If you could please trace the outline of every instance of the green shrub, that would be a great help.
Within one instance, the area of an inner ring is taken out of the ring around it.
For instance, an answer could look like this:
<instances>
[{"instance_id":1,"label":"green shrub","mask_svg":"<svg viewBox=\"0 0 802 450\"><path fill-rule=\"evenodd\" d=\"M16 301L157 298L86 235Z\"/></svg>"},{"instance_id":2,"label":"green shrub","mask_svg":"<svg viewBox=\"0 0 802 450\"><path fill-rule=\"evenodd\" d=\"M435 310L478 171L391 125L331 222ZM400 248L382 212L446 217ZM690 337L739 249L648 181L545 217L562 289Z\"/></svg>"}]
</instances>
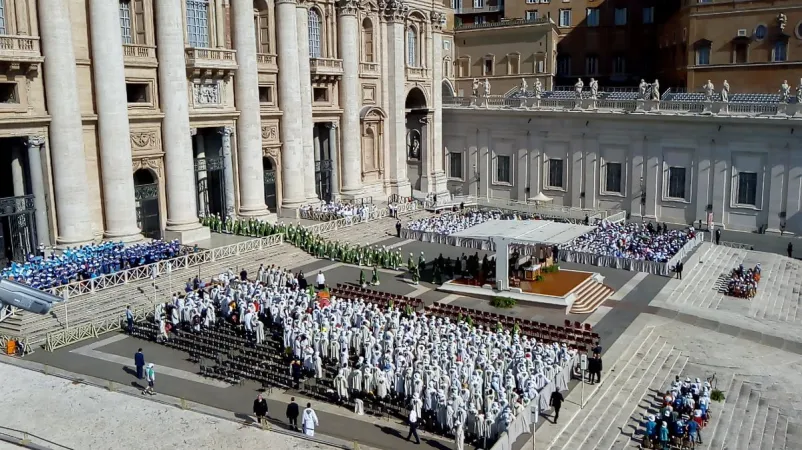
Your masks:
<instances>
[{"instance_id":1,"label":"green shrub","mask_svg":"<svg viewBox=\"0 0 802 450\"><path fill-rule=\"evenodd\" d=\"M545 279L543 275L539 274L537 276L536 274L535 281L538 282L543 281Z\"/></svg>"},{"instance_id":2,"label":"green shrub","mask_svg":"<svg viewBox=\"0 0 802 450\"><path fill-rule=\"evenodd\" d=\"M712 401L721 402L725 400L725 396L723 392L723 391L717 389L713 389L710 397Z\"/></svg>"},{"instance_id":3,"label":"green shrub","mask_svg":"<svg viewBox=\"0 0 802 450\"><path fill-rule=\"evenodd\" d=\"M502 308L506 309L513 308L517 303L515 299L507 297L497 296L491 300L491 306L498 308Z\"/></svg>"}]
</instances>

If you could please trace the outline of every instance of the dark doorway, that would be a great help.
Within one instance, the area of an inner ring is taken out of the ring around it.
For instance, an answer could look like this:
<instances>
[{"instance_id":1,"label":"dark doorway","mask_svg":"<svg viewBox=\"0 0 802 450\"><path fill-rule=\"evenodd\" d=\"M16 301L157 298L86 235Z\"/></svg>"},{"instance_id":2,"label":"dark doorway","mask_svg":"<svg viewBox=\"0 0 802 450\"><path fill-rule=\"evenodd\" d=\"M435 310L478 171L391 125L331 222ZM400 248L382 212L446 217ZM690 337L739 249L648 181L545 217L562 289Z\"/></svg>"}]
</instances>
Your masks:
<instances>
[{"instance_id":1,"label":"dark doorway","mask_svg":"<svg viewBox=\"0 0 802 450\"><path fill-rule=\"evenodd\" d=\"M329 124L325 123L316 123L314 129L314 135L317 151L315 157L315 183L316 193L319 199L327 202L331 201L333 197L332 184L332 178L333 166L329 138Z\"/></svg>"},{"instance_id":2,"label":"dark doorway","mask_svg":"<svg viewBox=\"0 0 802 450\"><path fill-rule=\"evenodd\" d=\"M143 235L150 238L161 238L161 227L159 203L159 184L150 169L139 169L133 174L136 206L137 223L141 230Z\"/></svg>"},{"instance_id":3,"label":"dark doorway","mask_svg":"<svg viewBox=\"0 0 802 450\"><path fill-rule=\"evenodd\" d=\"M22 261L33 252L37 244L37 239L34 216L35 209L33 196L31 192L30 169L25 145L21 138L8 138L0 140L0 145L8 150L0 154L0 214L0 247L3 251L0 255L0 263L4 264L11 260Z\"/></svg>"},{"instance_id":4,"label":"dark doorway","mask_svg":"<svg viewBox=\"0 0 802 450\"><path fill-rule=\"evenodd\" d=\"M269 157L263 157L264 185L264 193L266 205L270 211L277 211L276 169L272 161Z\"/></svg>"},{"instance_id":5,"label":"dark doorway","mask_svg":"<svg viewBox=\"0 0 802 450\"><path fill-rule=\"evenodd\" d=\"M225 166L222 151L222 138L215 128L199 129L193 139L194 158L194 165L197 193L198 216L218 215L224 218L226 214L225 185Z\"/></svg>"}]
</instances>

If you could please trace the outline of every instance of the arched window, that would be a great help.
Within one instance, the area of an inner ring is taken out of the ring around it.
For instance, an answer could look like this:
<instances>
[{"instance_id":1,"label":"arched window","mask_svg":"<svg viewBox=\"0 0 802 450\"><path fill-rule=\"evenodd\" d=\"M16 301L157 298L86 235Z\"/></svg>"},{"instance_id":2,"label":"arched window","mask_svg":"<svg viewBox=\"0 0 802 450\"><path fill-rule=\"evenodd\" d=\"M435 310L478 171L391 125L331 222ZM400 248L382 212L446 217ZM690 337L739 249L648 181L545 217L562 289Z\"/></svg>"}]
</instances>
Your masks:
<instances>
[{"instance_id":1,"label":"arched window","mask_svg":"<svg viewBox=\"0 0 802 450\"><path fill-rule=\"evenodd\" d=\"M209 42L209 0L186 0L186 17L188 42L190 47L201 48L206 48L210 47Z\"/></svg>"},{"instance_id":2,"label":"arched window","mask_svg":"<svg viewBox=\"0 0 802 450\"><path fill-rule=\"evenodd\" d=\"M409 26L407 33L407 49L408 53L407 58L407 65L410 67L418 67L418 59L417 50L418 40L417 31L414 26Z\"/></svg>"},{"instance_id":3,"label":"arched window","mask_svg":"<svg viewBox=\"0 0 802 450\"><path fill-rule=\"evenodd\" d=\"M309 10L308 17L308 29L309 51L309 58L321 58L321 21L320 16L316 9L313 8Z\"/></svg>"},{"instance_id":4,"label":"arched window","mask_svg":"<svg viewBox=\"0 0 802 450\"><path fill-rule=\"evenodd\" d=\"M363 55L364 61L370 63L374 62L374 33L372 23L370 19L366 18L363 21L362 26L363 51Z\"/></svg>"}]
</instances>

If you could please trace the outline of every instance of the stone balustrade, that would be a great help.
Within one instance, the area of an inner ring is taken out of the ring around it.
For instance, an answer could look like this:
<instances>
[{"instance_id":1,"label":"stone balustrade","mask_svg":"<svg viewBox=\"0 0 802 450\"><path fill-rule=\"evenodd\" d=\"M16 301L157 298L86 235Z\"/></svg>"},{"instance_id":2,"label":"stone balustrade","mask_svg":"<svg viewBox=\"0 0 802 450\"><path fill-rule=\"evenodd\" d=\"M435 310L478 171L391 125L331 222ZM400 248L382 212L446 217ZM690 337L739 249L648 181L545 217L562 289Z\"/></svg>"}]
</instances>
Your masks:
<instances>
[{"instance_id":1,"label":"stone balustrade","mask_svg":"<svg viewBox=\"0 0 802 450\"><path fill-rule=\"evenodd\" d=\"M12 36L7 35L3 36L0 36L0 52L10 51L32 53L39 57L40 53L39 37L23 36Z\"/></svg>"},{"instance_id":2,"label":"stone balustrade","mask_svg":"<svg viewBox=\"0 0 802 450\"><path fill-rule=\"evenodd\" d=\"M259 72L274 73L278 73L277 55L273 54L257 53L257 63Z\"/></svg>"},{"instance_id":3,"label":"stone balustrade","mask_svg":"<svg viewBox=\"0 0 802 450\"><path fill-rule=\"evenodd\" d=\"M343 74L343 63L341 59L325 58L310 58L310 72L314 75L330 75L339 76Z\"/></svg>"},{"instance_id":4,"label":"stone balustrade","mask_svg":"<svg viewBox=\"0 0 802 450\"><path fill-rule=\"evenodd\" d=\"M412 67L406 67L406 76L408 80L425 80L429 78L429 69Z\"/></svg>"},{"instance_id":5,"label":"stone balustrade","mask_svg":"<svg viewBox=\"0 0 802 450\"><path fill-rule=\"evenodd\" d=\"M380 67L378 63L365 62L361 62L359 69L361 76L378 77L380 74Z\"/></svg>"},{"instance_id":6,"label":"stone balustrade","mask_svg":"<svg viewBox=\"0 0 802 450\"><path fill-rule=\"evenodd\" d=\"M231 49L211 48L186 48L185 51L186 64L188 69L196 72L215 71L221 71L228 73L237 69L236 51Z\"/></svg>"},{"instance_id":7,"label":"stone balustrade","mask_svg":"<svg viewBox=\"0 0 802 450\"><path fill-rule=\"evenodd\" d=\"M155 46L148 45L124 44L123 47L123 54L125 65L130 66L138 66L157 67L156 49Z\"/></svg>"},{"instance_id":8,"label":"stone balustrade","mask_svg":"<svg viewBox=\"0 0 802 450\"><path fill-rule=\"evenodd\" d=\"M703 101L662 101L630 99L607 100L603 99L533 98L508 98L501 96L491 96L484 98L458 97L444 98L443 107L449 109L492 109L582 112L613 113L644 113L668 115L710 115L740 117L787 117L802 118L802 104L794 103L762 103Z\"/></svg>"}]
</instances>

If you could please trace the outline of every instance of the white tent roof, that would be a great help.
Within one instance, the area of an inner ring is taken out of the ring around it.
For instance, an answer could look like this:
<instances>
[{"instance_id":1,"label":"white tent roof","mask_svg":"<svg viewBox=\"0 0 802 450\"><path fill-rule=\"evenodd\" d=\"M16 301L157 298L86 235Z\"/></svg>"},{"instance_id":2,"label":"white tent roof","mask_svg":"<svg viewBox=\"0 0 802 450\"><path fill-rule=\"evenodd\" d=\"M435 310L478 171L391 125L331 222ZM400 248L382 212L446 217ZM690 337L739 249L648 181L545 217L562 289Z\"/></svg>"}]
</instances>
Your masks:
<instances>
[{"instance_id":1,"label":"white tent roof","mask_svg":"<svg viewBox=\"0 0 802 450\"><path fill-rule=\"evenodd\" d=\"M552 200L552 198L547 196L541 192L540 192L534 197L532 197L528 199L529 201L542 202L548 202Z\"/></svg>"},{"instance_id":2,"label":"white tent roof","mask_svg":"<svg viewBox=\"0 0 802 450\"><path fill-rule=\"evenodd\" d=\"M582 225L556 222L545 220L491 220L450 235L455 237L485 240L493 240L493 238L502 238L518 244L531 245L537 244L560 245L571 241L593 230L595 227Z\"/></svg>"}]
</instances>

